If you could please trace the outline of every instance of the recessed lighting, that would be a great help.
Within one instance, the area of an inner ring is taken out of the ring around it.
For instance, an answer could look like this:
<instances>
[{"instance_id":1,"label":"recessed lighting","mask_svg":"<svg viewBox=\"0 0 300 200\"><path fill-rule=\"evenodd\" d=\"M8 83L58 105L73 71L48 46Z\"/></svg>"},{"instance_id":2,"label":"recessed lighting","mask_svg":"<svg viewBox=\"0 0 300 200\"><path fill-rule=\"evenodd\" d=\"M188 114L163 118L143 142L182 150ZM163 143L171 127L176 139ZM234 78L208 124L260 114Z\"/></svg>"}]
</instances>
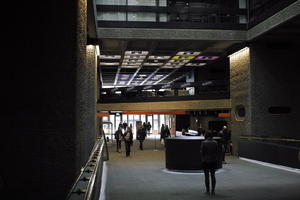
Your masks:
<instances>
[{"instance_id":1,"label":"recessed lighting","mask_svg":"<svg viewBox=\"0 0 300 200\"><path fill-rule=\"evenodd\" d=\"M126 55L125 54L124 59L144 59L147 57L145 56L132 56Z\"/></svg>"},{"instance_id":2,"label":"recessed lighting","mask_svg":"<svg viewBox=\"0 0 300 200\"><path fill-rule=\"evenodd\" d=\"M190 61L191 60L170 60L167 62L172 63L186 63Z\"/></svg>"},{"instance_id":3,"label":"recessed lighting","mask_svg":"<svg viewBox=\"0 0 300 200\"><path fill-rule=\"evenodd\" d=\"M148 53L148 51L125 51L125 55L147 55Z\"/></svg>"},{"instance_id":4,"label":"recessed lighting","mask_svg":"<svg viewBox=\"0 0 300 200\"><path fill-rule=\"evenodd\" d=\"M219 56L198 56L198 58L197 56L195 60L215 60L219 58Z\"/></svg>"},{"instance_id":5,"label":"recessed lighting","mask_svg":"<svg viewBox=\"0 0 300 200\"><path fill-rule=\"evenodd\" d=\"M121 59L121 55L100 55L100 59Z\"/></svg>"},{"instance_id":6,"label":"recessed lighting","mask_svg":"<svg viewBox=\"0 0 300 200\"><path fill-rule=\"evenodd\" d=\"M144 66L160 66L164 64L165 63L143 63Z\"/></svg>"},{"instance_id":7,"label":"recessed lighting","mask_svg":"<svg viewBox=\"0 0 300 200\"><path fill-rule=\"evenodd\" d=\"M170 58L170 56L149 56L148 59L153 60L157 59L158 60L166 60Z\"/></svg>"},{"instance_id":8,"label":"recessed lighting","mask_svg":"<svg viewBox=\"0 0 300 200\"><path fill-rule=\"evenodd\" d=\"M123 62L122 65L124 66L129 65L136 66L141 65L141 62Z\"/></svg>"},{"instance_id":9,"label":"recessed lighting","mask_svg":"<svg viewBox=\"0 0 300 200\"><path fill-rule=\"evenodd\" d=\"M186 51L183 51L179 52L175 55L182 56L196 56L200 54L201 52Z\"/></svg>"},{"instance_id":10,"label":"recessed lighting","mask_svg":"<svg viewBox=\"0 0 300 200\"><path fill-rule=\"evenodd\" d=\"M143 59L124 59L123 62L141 62L139 63L143 62Z\"/></svg>"},{"instance_id":11,"label":"recessed lighting","mask_svg":"<svg viewBox=\"0 0 300 200\"><path fill-rule=\"evenodd\" d=\"M191 60L196 57L194 56L174 56L173 55L172 60Z\"/></svg>"},{"instance_id":12,"label":"recessed lighting","mask_svg":"<svg viewBox=\"0 0 300 200\"><path fill-rule=\"evenodd\" d=\"M106 65L104 66L111 65L115 66L119 65L119 62L110 62L112 63L104 62L100 62L100 65Z\"/></svg>"},{"instance_id":13,"label":"recessed lighting","mask_svg":"<svg viewBox=\"0 0 300 200\"><path fill-rule=\"evenodd\" d=\"M122 65L121 68L139 68L139 65L134 65L136 66L130 65Z\"/></svg>"},{"instance_id":14,"label":"recessed lighting","mask_svg":"<svg viewBox=\"0 0 300 200\"><path fill-rule=\"evenodd\" d=\"M188 63L184 66L202 66L206 65L206 63Z\"/></svg>"}]
</instances>

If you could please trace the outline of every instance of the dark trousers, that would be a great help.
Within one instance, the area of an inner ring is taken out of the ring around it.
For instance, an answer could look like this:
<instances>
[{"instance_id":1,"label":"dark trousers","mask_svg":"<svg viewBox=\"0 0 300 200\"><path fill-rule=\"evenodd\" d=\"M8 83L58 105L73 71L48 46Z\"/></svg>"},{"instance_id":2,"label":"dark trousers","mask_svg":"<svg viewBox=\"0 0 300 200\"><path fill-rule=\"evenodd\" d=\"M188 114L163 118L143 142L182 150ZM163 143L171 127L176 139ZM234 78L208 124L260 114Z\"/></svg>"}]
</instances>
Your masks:
<instances>
[{"instance_id":1,"label":"dark trousers","mask_svg":"<svg viewBox=\"0 0 300 200\"><path fill-rule=\"evenodd\" d=\"M214 193L215 189L216 182L215 173L215 169L213 168L209 168L211 169L204 169L205 179L206 192L209 193L210 191L210 179L209 175L211 176L212 188L211 192Z\"/></svg>"},{"instance_id":2,"label":"dark trousers","mask_svg":"<svg viewBox=\"0 0 300 200\"><path fill-rule=\"evenodd\" d=\"M139 150L143 150L143 144L144 140L139 140L140 144L139 148L141 149Z\"/></svg>"},{"instance_id":3,"label":"dark trousers","mask_svg":"<svg viewBox=\"0 0 300 200\"><path fill-rule=\"evenodd\" d=\"M125 140L125 146L126 152L126 156L130 156L130 155L131 141Z\"/></svg>"},{"instance_id":4,"label":"dark trousers","mask_svg":"<svg viewBox=\"0 0 300 200\"><path fill-rule=\"evenodd\" d=\"M122 140L118 139L116 141L116 149L117 147L116 151L118 152L121 148L121 141Z\"/></svg>"},{"instance_id":5,"label":"dark trousers","mask_svg":"<svg viewBox=\"0 0 300 200\"><path fill-rule=\"evenodd\" d=\"M225 161L225 157L227 150L228 146L227 148L228 143L224 143L223 145L224 149L223 147L222 157L222 161Z\"/></svg>"}]
</instances>

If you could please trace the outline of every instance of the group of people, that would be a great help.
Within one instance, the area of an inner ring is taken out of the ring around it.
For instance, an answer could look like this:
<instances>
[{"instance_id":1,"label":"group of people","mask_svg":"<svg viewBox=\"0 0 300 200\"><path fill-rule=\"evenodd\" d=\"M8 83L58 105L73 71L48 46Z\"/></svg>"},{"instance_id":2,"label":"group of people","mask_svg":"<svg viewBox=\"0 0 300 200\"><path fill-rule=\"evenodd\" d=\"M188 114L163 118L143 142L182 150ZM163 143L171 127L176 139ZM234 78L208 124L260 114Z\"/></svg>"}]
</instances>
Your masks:
<instances>
[{"instance_id":1,"label":"group of people","mask_svg":"<svg viewBox=\"0 0 300 200\"><path fill-rule=\"evenodd\" d=\"M120 123L117 130L114 135L115 136L117 152L121 152L121 144L123 140L125 144L126 153L126 157L130 156L131 148L131 147L133 144L133 133L132 124L128 125L125 121L124 123ZM137 140L139 140L140 144L140 150L143 150L143 143L148 133L148 135L150 134L151 126L150 122L146 123L144 122L141 127L140 126L137 130Z\"/></svg>"},{"instance_id":2,"label":"group of people","mask_svg":"<svg viewBox=\"0 0 300 200\"><path fill-rule=\"evenodd\" d=\"M115 133L116 144L117 152L121 152L121 143L123 140L125 144L126 154L127 157L130 156L130 147L132 146L133 142L133 137L132 124L128 125L125 121L122 125L122 123L120 123L116 132Z\"/></svg>"},{"instance_id":3,"label":"group of people","mask_svg":"<svg viewBox=\"0 0 300 200\"><path fill-rule=\"evenodd\" d=\"M166 138L171 137L170 129L169 129L168 125L166 125L162 124L160 132L160 140L163 145L165 144L165 140Z\"/></svg>"}]
</instances>

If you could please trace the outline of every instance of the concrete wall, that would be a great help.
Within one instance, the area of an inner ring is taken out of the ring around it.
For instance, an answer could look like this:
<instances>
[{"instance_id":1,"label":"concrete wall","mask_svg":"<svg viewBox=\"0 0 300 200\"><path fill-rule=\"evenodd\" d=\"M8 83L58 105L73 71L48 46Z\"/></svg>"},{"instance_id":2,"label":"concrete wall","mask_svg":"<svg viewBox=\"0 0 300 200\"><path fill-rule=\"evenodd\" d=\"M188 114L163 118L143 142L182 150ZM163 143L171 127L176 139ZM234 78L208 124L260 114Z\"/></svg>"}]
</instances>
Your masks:
<instances>
[{"instance_id":1,"label":"concrete wall","mask_svg":"<svg viewBox=\"0 0 300 200\"><path fill-rule=\"evenodd\" d=\"M230 57L230 87L231 103L232 107L231 112L231 129L232 139L234 150L234 154L237 154L238 150L238 141L240 135L252 135L251 126L251 94L250 87L251 83L250 68L250 58L249 49L244 49L241 51L236 53ZM236 106L243 105L245 109L245 118L238 118L236 111Z\"/></svg>"},{"instance_id":2,"label":"concrete wall","mask_svg":"<svg viewBox=\"0 0 300 200\"><path fill-rule=\"evenodd\" d=\"M300 119L300 97L299 93L300 89L300 85L298 82L300 74L298 68L299 46L296 44L261 44L251 45L251 69L252 85L251 89L252 113L252 134L259 136L295 138L300 139L300 123L298 123ZM269 106L283 106L291 108L291 112L286 114L273 114L269 113Z\"/></svg>"},{"instance_id":3,"label":"concrete wall","mask_svg":"<svg viewBox=\"0 0 300 200\"><path fill-rule=\"evenodd\" d=\"M87 159L90 150L93 146L95 134L95 100L91 84L94 78L93 63L87 66L86 49L86 0L68 1L59 1L55 0L50 2L25 2L13 7L15 12L18 24L11 23L11 34L4 38L14 38L7 41L7 51L9 55L5 57L11 62L7 66L8 72L4 78L6 85L6 100L4 104L9 110L5 114L5 132L1 141L1 157L3 161L1 165L1 179L4 183L1 192L10 195L10 199L28 199L33 200L64 199L80 171L81 167Z\"/></svg>"}]
</instances>

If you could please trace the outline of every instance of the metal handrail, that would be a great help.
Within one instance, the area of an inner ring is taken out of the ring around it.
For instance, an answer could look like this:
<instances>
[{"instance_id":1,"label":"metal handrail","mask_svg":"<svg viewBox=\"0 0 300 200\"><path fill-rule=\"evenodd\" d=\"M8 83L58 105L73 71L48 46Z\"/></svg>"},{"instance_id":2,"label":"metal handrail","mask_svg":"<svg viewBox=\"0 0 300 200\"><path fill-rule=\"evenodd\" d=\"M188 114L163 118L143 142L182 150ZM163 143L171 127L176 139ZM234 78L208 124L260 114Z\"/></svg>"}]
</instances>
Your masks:
<instances>
[{"instance_id":1,"label":"metal handrail","mask_svg":"<svg viewBox=\"0 0 300 200\"><path fill-rule=\"evenodd\" d=\"M66 200L78 199L78 196L74 197L74 195L79 195L86 194L81 198L84 200L91 200L95 183L95 181L97 177L99 165L103 163L101 163L103 156L103 152L105 144L107 146L105 140L97 139L97 141L93 148L92 152L87 162L84 167L81 168L81 172L76 180L67 196ZM85 187L79 186L82 185L81 181L87 182L88 180L88 183L84 185ZM87 173L91 173L90 177L85 177L84 174ZM106 155L106 161L108 157Z\"/></svg>"},{"instance_id":2,"label":"metal handrail","mask_svg":"<svg viewBox=\"0 0 300 200\"><path fill-rule=\"evenodd\" d=\"M271 138L265 137L249 136L240 136L241 139L246 139L261 140L276 141L281 141L296 142L300 142L300 140L299 139L287 138Z\"/></svg>"}]
</instances>

